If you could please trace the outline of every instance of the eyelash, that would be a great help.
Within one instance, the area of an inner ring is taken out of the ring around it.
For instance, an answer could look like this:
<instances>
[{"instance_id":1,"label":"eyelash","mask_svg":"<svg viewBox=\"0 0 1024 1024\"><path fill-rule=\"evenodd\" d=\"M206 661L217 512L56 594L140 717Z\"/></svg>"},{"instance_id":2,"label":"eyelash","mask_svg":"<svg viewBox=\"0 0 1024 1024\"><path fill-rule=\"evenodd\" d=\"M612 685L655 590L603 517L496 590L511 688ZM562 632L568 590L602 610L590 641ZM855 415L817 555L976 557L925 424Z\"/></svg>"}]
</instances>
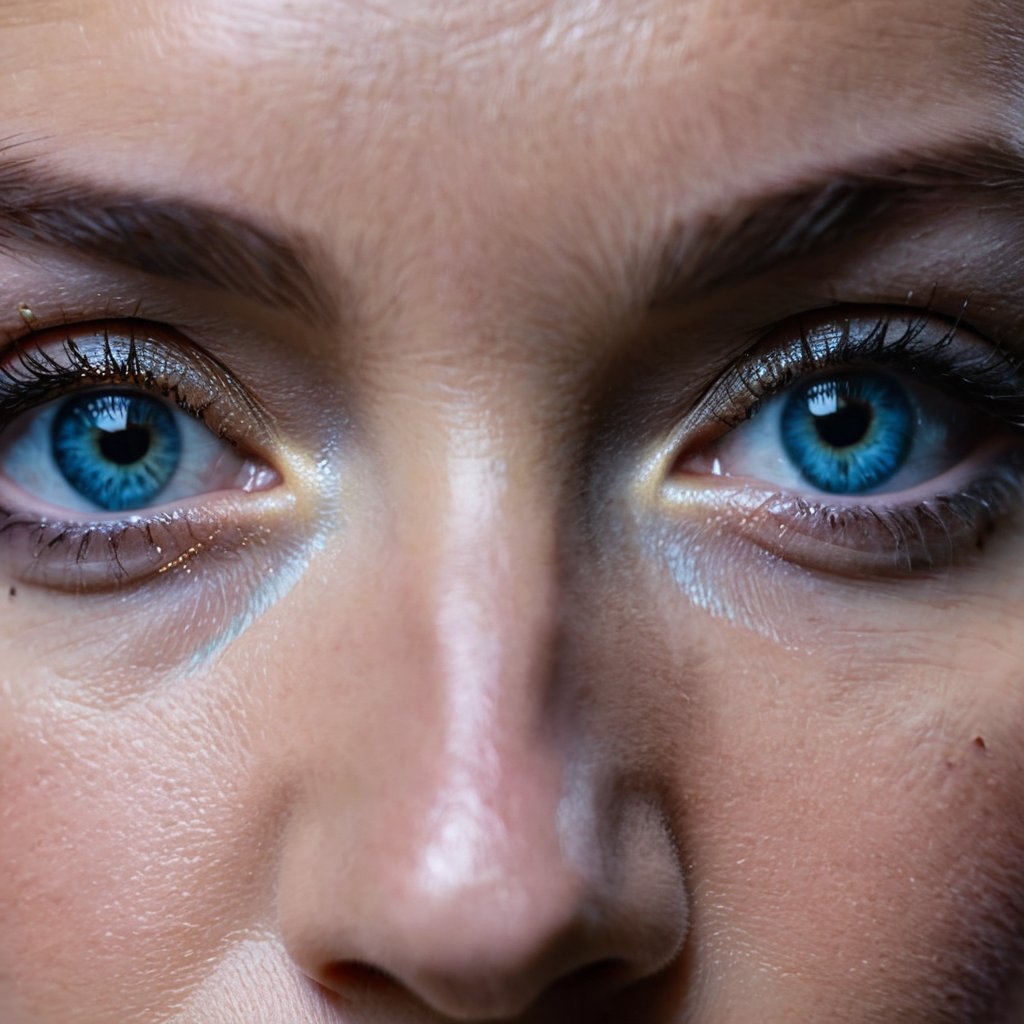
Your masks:
<instances>
[{"instance_id":1,"label":"eyelash","mask_svg":"<svg viewBox=\"0 0 1024 1024\"><path fill-rule=\"evenodd\" d=\"M807 374L867 363L874 367L887 367L910 373L956 398L967 401L989 416L1015 428L1024 429L1024 383L1020 361L996 345L987 345L973 357L954 345L965 331L960 323L950 324L937 338L921 343L921 338L935 321L928 315L902 316L908 322L894 340L889 336L898 314L887 312L878 317L864 340L852 337L852 322L866 320L865 314L842 321L843 331L835 350L826 350L814 341L806 324L799 326L797 359L777 349L766 356L749 357L726 374L707 396L712 405L720 403L714 412L722 426L733 427L755 415L762 401L777 394ZM831 323L823 317L822 324Z\"/></svg>"},{"instance_id":2,"label":"eyelash","mask_svg":"<svg viewBox=\"0 0 1024 1024\"><path fill-rule=\"evenodd\" d=\"M756 415L762 403L808 374L863 364L906 371L970 405L1011 432L1024 434L1024 382L1020 360L994 345L964 344L961 324L949 324L936 335L932 314L878 310L870 329L855 331L853 325L871 323L868 312L845 318L829 312L769 336L716 383L679 430L689 443L674 459L676 467L695 451ZM1024 487L1024 449L1006 453L960 493L937 495L914 505L880 508L807 498L782 492L762 493L751 509L748 496L715 489L730 505L741 507L745 531L763 542L766 534L783 557L838 573L900 575L942 567L981 545L986 534L1020 501ZM219 364L168 329L128 320L33 330L10 343L8 356L0 365L0 433L24 411L78 390L98 386L129 386L167 397L231 444L270 448L270 426L256 403ZM261 538L258 523L245 527L246 515L205 514L198 508L84 523L55 523L31 513L0 508L0 537L31 567L31 575L46 585L71 590L112 589L175 569L191 570L191 561L202 551L233 552ZM693 492L673 474L674 500L692 503ZM90 352L81 339L99 340L98 352ZM789 345L778 343L788 329Z\"/></svg>"},{"instance_id":3,"label":"eyelash","mask_svg":"<svg viewBox=\"0 0 1024 1024\"><path fill-rule=\"evenodd\" d=\"M248 393L221 365L171 329L129 319L34 329L11 342L0 366L0 434L20 415L68 394L97 387L131 388L165 397L234 447L261 454L273 448L273 435L269 420ZM116 519L95 516L91 522L58 522L28 510L0 509L0 539L16 573L50 588L75 592L114 590L177 570L189 575L197 555L231 557L241 548L264 542L266 530L261 524L259 495L224 495L213 508L199 502L189 508L135 513Z\"/></svg>"},{"instance_id":4,"label":"eyelash","mask_svg":"<svg viewBox=\"0 0 1024 1024\"><path fill-rule=\"evenodd\" d=\"M131 386L172 399L181 410L201 420L233 445L241 441L212 420L211 412L228 387L266 431L270 426L258 406L233 380L226 369L171 330L133 321L117 321L98 324L86 323L60 328L66 334L59 346L63 359L56 358L43 349L54 330L35 330L10 343L8 358L0 363L0 432L19 414L55 398L91 386ZM102 340L101 360L94 361L70 332L82 337L94 333ZM147 347L154 349L164 364L161 369L147 363L147 357L139 353ZM117 354L117 341L128 343L123 357ZM203 401L195 401L193 394L206 392Z\"/></svg>"},{"instance_id":5,"label":"eyelash","mask_svg":"<svg viewBox=\"0 0 1024 1024\"><path fill-rule=\"evenodd\" d=\"M900 576L940 569L967 558L1024 497L1024 448L1018 446L992 456L986 468L957 493L939 493L915 503L878 505L834 500L829 495L810 498L777 490L731 491L725 483L696 493L680 467L700 450L757 414L762 404L810 374L867 366L905 373L944 392L1012 435L1024 436L1024 377L1019 360L997 346L970 340L961 323L948 323L936 333L938 319L929 313L867 309L851 317L827 311L770 333L756 349L725 373L683 423L678 435L687 439L684 448L672 459L677 471L670 475L667 493L673 504L704 504L721 513L723 504L734 511L742 532L785 559L834 574L857 576Z\"/></svg>"}]
</instances>

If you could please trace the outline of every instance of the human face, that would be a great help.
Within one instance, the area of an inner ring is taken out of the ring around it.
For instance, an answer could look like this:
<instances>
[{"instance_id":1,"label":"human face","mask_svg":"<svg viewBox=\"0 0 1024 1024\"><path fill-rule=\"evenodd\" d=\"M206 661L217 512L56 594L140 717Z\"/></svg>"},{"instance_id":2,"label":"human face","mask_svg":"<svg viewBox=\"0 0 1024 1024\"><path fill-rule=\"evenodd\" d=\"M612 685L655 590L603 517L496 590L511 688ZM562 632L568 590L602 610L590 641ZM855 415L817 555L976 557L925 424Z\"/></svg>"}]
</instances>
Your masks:
<instances>
[{"instance_id":1,"label":"human face","mask_svg":"<svg viewBox=\"0 0 1024 1024\"><path fill-rule=\"evenodd\" d=\"M0 574L0 1021L252 1024L479 1021L729 1024L1010 1021L1024 944L1024 526L1020 506L1022 247L1020 14L986 0L578 0L8 1L0 4L0 327ZM178 433L191 476L153 494L143 478L104 505L80 466L112 474L138 456L82 454L72 443L131 406L150 427L109 431L126 444ZM797 472L814 401L828 424L863 439L865 409L891 434L916 416L915 447L860 462L836 485L842 438Z\"/></svg>"}]
</instances>

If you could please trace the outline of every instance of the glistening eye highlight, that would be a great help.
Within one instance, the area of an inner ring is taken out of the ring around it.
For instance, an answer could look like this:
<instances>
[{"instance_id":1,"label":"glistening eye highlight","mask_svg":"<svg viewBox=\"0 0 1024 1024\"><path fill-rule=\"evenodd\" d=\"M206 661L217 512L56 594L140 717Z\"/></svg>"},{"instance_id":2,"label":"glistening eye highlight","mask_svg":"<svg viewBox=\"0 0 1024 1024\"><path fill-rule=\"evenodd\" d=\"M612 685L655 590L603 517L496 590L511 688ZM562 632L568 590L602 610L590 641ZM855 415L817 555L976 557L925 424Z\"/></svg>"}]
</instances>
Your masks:
<instances>
[{"instance_id":1,"label":"glistening eye highlight","mask_svg":"<svg viewBox=\"0 0 1024 1024\"><path fill-rule=\"evenodd\" d=\"M182 431L173 412L153 397L113 391L66 398L54 410L48 426L49 452L64 479L95 507L105 511L121 511L145 506L164 491L179 469L183 446Z\"/></svg>"},{"instance_id":2,"label":"glistening eye highlight","mask_svg":"<svg viewBox=\"0 0 1024 1024\"><path fill-rule=\"evenodd\" d=\"M65 589L104 589L143 580L214 549L225 551L258 528L258 493L272 490L281 478L261 453L271 447L272 433L258 406L225 368L170 330L131 322L113 322L99 326L67 327L21 339L0 365L0 555L21 578Z\"/></svg>"},{"instance_id":3,"label":"glistening eye highlight","mask_svg":"<svg viewBox=\"0 0 1024 1024\"><path fill-rule=\"evenodd\" d=\"M914 441L915 421L912 407L899 383L880 375L862 373L828 378L800 385L786 399L780 413L779 431L785 451L804 479L824 491L835 493L864 493L889 481L905 463Z\"/></svg>"},{"instance_id":4,"label":"glistening eye highlight","mask_svg":"<svg viewBox=\"0 0 1024 1024\"><path fill-rule=\"evenodd\" d=\"M827 319L779 329L721 379L680 427L677 453L663 493L674 509L698 516L702 511L782 557L821 571L856 575L903 574L952 564L976 552L982 537L1019 507L1024 468L1024 384L1015 361L980 338L934 317L901 312Z\"/></svg>"}]
</instances>

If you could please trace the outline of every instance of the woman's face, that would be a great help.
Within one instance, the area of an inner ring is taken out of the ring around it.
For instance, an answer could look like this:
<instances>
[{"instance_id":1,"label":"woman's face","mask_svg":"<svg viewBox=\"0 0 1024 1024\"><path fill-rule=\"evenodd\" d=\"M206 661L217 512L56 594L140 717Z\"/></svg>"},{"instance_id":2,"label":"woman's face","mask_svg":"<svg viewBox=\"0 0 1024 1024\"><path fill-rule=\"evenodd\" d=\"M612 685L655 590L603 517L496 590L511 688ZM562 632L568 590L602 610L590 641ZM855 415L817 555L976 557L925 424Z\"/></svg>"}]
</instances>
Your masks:
<instances>
[{"instance_id":1,"label":"woman's face","mask_svg":"<svg viewBox=\"0 0 1024 1024\"><path fill-rule=\"evenodd\" d=\"M1024 950L1024 442L1021 14L995 0L613 0L320 2L5 0L0 18L0 594L0 1018L4 1023L347 1024L459 1021L703 1024L1010 1022Z\"/></svg>"}]
</instances>

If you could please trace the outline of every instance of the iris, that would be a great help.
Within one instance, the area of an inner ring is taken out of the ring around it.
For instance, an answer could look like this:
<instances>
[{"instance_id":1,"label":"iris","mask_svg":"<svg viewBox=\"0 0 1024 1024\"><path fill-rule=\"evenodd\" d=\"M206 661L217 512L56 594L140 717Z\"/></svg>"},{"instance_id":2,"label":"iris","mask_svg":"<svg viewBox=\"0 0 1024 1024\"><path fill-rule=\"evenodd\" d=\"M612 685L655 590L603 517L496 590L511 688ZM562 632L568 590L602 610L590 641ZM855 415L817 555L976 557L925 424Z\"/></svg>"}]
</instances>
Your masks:
<instances>
[{"instance_id":1,"label":"iris","mask_svg":"<svg viewBox=\"0 0 1024 1024\"><path fill-rule=\"evenodd\" d=\"M179 428L171 410L159 399L132 392L107 391L71 397L60 407L53 422L51 437L52 454L59 470L74 489L102 510L121 511L143 507L160 494L174 475L181 458L182 442Z\"/></svg>"},{"instance_id":2,"label":"iris","mask_svg":"<svg viewBox=\"0 0 1024 1024\"><path fill-rule=\"evenodd\" d=\"M863 372L816 379L794 388L782 410L780 428L785 450L806 481L825 492L854 494L867 492L889 481L905 463L914 439L915 421L914 407L899 382L883 374Z\"/></svg>"}]
</instances>

